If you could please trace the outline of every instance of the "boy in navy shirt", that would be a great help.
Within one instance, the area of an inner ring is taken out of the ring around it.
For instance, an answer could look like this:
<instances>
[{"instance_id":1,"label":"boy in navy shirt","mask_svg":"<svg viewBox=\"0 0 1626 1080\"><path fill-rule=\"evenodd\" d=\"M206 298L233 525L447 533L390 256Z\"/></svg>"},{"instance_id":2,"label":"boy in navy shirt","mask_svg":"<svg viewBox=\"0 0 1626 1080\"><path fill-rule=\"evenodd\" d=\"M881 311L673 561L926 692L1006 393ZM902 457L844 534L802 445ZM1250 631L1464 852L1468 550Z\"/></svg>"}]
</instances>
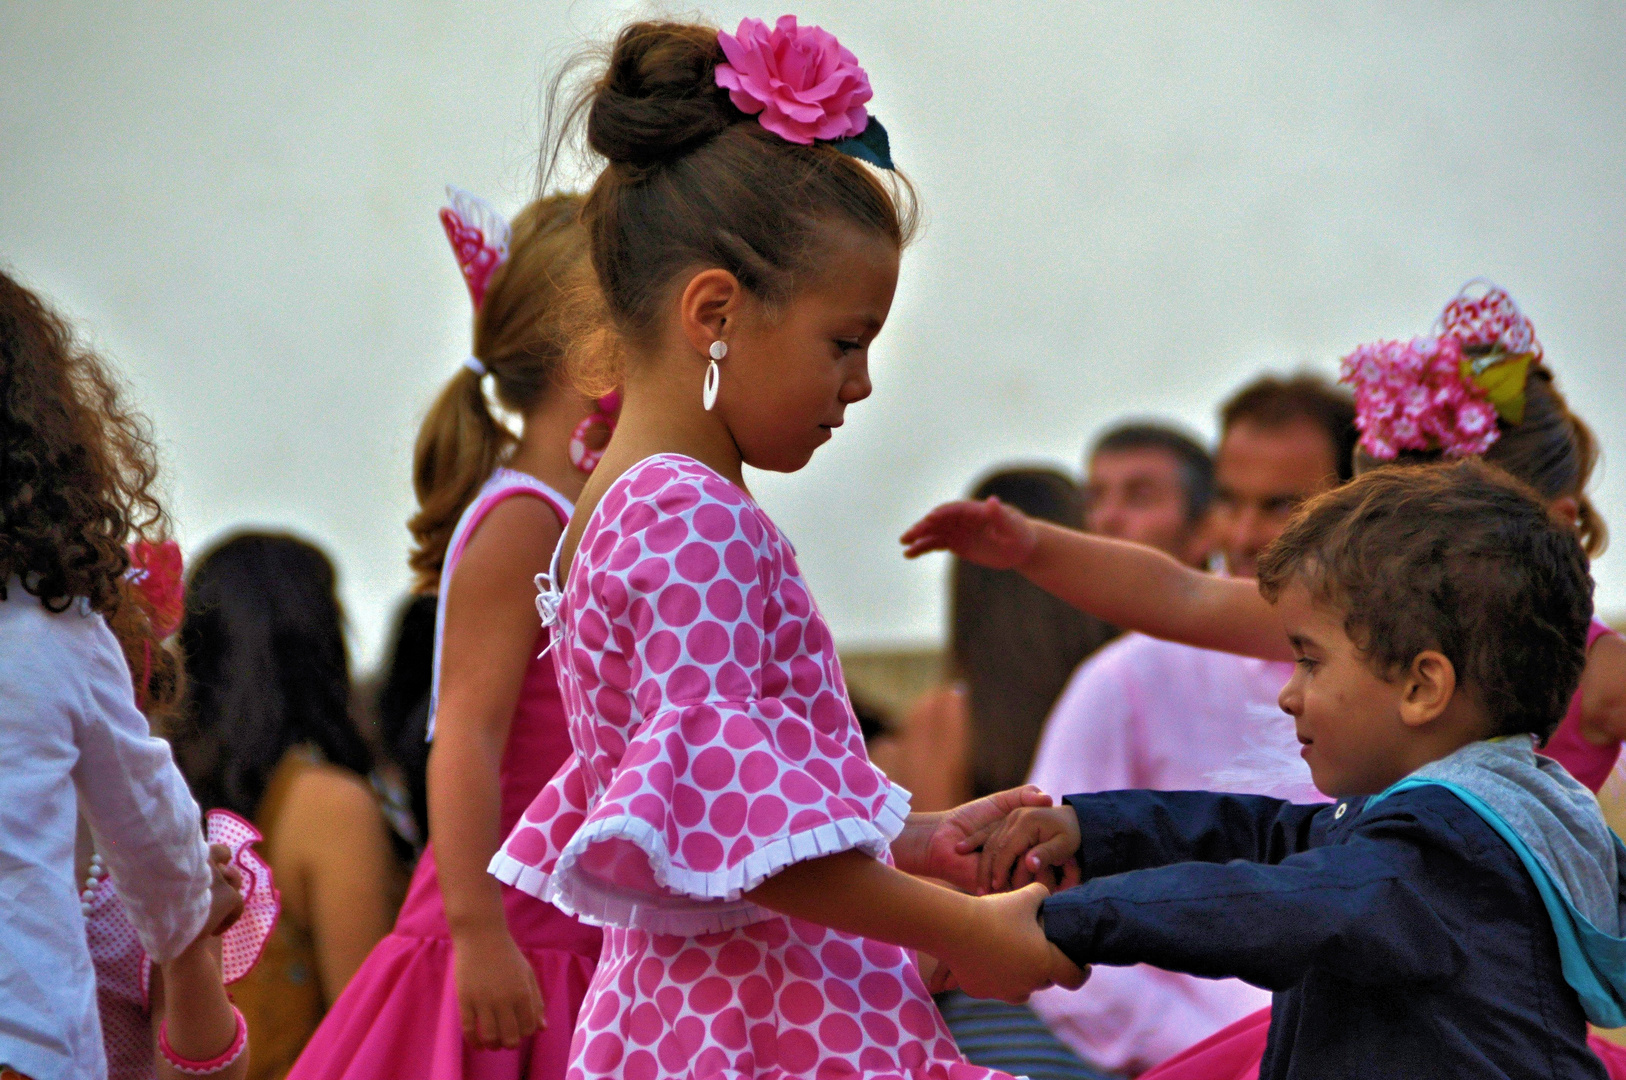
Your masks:
<instances>
[{"instance_id":1,"label":"boy in navy shirt","mask_svg":"<svg viewBox=\"0 0 1626 1080\"><path fill-rule=\"evenodd\" d=\"M1127 791L1068 796L1062 806L1020 810L980 837L988 886L1020 884L1059 866L1081 885L1054 894L1041 908L1042 933L1079 965L1144 963L1201 976L1241 978L1276 992L1261 1079L1371 1077L1605 1077L1603 1067L1586 1046L1586 1024L1626 1025L1626 850L1608 829L1590 793L1534 748L1554 730L1579 682L1592 603L1587 561L1572 529L1551 519L1532 493L1490 466L1468 462L1377 471L1308 503L1260 562L1260 588L1282 615L1298 662L1281 696L1318 787L1339 801L1306 807L1268 798L1198 792Z\"/></svg>"}]
</instances>

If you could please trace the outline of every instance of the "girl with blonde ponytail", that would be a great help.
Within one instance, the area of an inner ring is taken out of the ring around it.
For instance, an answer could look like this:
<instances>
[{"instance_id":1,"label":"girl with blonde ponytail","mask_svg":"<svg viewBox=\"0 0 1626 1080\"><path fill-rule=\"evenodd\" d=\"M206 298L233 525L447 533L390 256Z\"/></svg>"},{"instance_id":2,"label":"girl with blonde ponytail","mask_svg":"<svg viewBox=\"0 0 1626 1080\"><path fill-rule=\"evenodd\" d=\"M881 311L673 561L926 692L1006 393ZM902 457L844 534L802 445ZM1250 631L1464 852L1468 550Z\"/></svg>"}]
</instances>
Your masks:
<instances>
[{"instance_id":1,"label":"girl with blonde ponytail","mask_svg":"<svg viewBox=\"0 0 1626 1080\"><path fill-rule=\"evenodd\" d=\"M600 934L531 896L502 885L485 870L502 837L572 750L552 662L534 604L535 587L615 420L615 397L594 402L573 388L564 376L564 308L587 268L587 237L578 222L581 197L555 194L527 205L510 225L485 203L453 188L441 216L475 305L473 353L437 396L420 429L412 468L419 509L408 524L416 541L410 559L419 590L438 594L428 773L430 838L396 925L353 977L290 1074L291 1078L486 1080L563 1077L575 1018L600 952ZM517 433L496 415L487 400L487 381L496 403L520 418Z\"/></svg>"}]
</instances>

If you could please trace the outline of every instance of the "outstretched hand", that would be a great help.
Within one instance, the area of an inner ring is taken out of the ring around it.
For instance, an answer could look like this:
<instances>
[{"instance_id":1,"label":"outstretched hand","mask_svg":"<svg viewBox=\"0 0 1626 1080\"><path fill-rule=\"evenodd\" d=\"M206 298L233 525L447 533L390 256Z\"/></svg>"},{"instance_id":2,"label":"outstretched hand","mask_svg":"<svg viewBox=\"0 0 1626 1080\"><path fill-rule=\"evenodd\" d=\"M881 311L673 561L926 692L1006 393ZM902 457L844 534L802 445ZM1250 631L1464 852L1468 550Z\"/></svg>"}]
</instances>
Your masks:
<instances>
[{"instance_id":1,"label":"outstretched hand","mask_svg":"<svg viewBox=\"0 0 1626 1080\"><path fill-rule=\"evenodd\" d=\"M905 545L905 557L912 559L936 550L946 550L973 563L995 569L1007 569L1020 566L1033 552L1038 542L1038 532L1032 520L1018 510L991 496L985 500L949 502L935 508L903 534L899 541Z\"/></svg>"}]
</instances>

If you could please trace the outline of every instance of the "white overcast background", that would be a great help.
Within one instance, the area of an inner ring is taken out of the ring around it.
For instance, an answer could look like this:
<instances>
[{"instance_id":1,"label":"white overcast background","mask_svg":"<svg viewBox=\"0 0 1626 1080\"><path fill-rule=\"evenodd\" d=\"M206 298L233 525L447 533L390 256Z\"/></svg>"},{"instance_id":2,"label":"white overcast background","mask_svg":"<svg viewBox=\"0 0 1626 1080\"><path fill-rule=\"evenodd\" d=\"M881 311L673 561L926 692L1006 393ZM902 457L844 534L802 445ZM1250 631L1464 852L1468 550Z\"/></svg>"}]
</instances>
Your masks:
<instances>
[{"instance_id":1,"label":"white overcast background","mask_svg":"<svg viewBox=\"0 0 1626 1080\"><path fill-rule=\"evenodd\" d=\"M1602 3L902 3L814 1L794 11L838 35L868 69L897 160L921 191L928 228L906 256L896 307L873 353L874 394L802 474L751 478L761 500L794 540L836 637L845 647L928 644L942 636L944 562L904 563L894 539L918 514L1000 462L1038 461L1074 467L1089 436L1123 415L1168 416L1212 437L1215 404L1260 370L1335 370L1338 356L1364 340L1422 334L1462 281L1483 274L1507 286L1532 318L1564 392L1598 431L1608 460L1594 495L1626 545L1626 312L1626 79L1626 6ZM377 661L390 614L405 592L410 449L422 411L468 350L469 301L435 216L447 181L474 190L510 214L533 194L542 84L563 57L649 7L609 3L0 3L0 261L69 312L117 366L159 434L168 500L189 554L236 527L286 528L322 544L337 560L360 665ZM1616 549L1596 565L1601 611L1626 614L1626 556ZM724 26L782 12L729 2L698 10Z\"/></svg>"}]
</instances>

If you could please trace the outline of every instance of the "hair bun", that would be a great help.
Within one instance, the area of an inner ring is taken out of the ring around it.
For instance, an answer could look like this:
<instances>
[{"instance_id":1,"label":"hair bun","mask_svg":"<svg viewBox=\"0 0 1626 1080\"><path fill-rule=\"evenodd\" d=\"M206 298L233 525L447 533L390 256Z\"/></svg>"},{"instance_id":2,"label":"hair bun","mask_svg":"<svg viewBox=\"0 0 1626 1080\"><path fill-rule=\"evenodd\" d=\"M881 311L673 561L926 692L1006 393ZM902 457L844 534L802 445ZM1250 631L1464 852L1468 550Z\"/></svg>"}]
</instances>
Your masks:
<instances>
[{"instance_id":1,"label":"hair bun","mask_svg":"<svg viewBox=\"0 0 1626 1080\"><path fill-rule=\"evenodd\" d=\"M605 74L593 92L586 125L588 146L613 163L644 167L675 159L714 137L740 118L715 80L715 68L724 58L715 29L691 24L643 22L631 24L617 36Z\"/></svg>"}]
</instances>

